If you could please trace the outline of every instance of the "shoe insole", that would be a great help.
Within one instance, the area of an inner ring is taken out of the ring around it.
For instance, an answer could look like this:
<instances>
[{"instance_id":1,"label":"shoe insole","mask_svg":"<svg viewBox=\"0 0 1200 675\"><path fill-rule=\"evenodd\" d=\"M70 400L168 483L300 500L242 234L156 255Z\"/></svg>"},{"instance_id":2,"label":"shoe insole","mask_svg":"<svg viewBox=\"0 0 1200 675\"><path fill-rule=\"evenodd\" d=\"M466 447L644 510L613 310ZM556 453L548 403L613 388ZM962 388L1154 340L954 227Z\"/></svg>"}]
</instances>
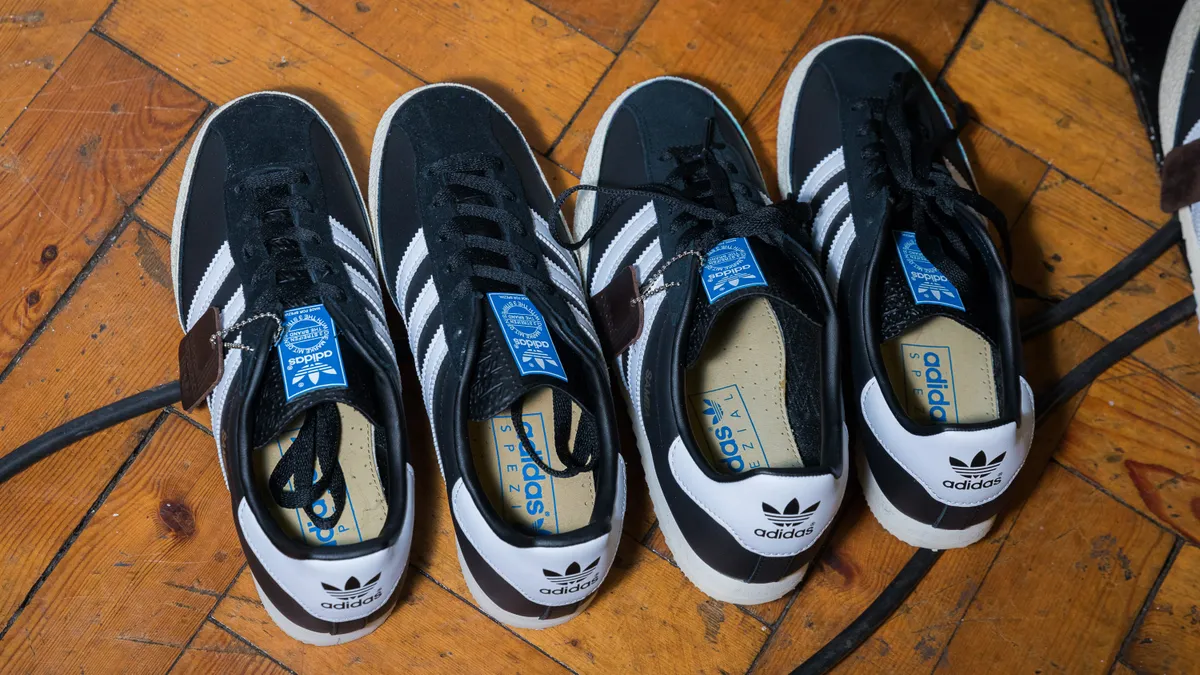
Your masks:
<instances>
[{"instance_id":1,"label":"shoe insole","mask_svg":"<svg viewBox=\"0 0 1200 675\"><path fill-rule=\"evenodd\" d=\"M521 443L510 415L506 412L488 419L469 423L469 437L477 474L492 506L502 518L530 534L557 534L580 529L590 522L595 501L595 488L592 472L583 472L568 478L553 477L537 466ZM529 393L523 401L522 424L535 453L552 470L564 469L554 437L553 389L542 387ZM572 402L570 443L574 444L582 410Z\"/></svg>"},{"instance_id":2,"label":"shoe insole","mask_svg":"<svg viewBox=\"0 0 1200 675\"><path fill-rule=\"evenodd\" d=\"M337 404L342 430L338 458L347 487L346 503L339 519L331 529L318 528L301 508L292 509L280 506L268 496L275 522L292 538L311 546L346 545L358 543L378 536L385 522L388 510L376 462L374 427L358 410L343 404ZM303 414L277 439L258 450L255 458L258 482L262 491L269 496L269 476L294 441L304 421ZM312 508L320 518L333 509L334 500L327 491ZM319 467L314 466L313 481L321 477ZM295 483L289 480L288 489L292 489Z\"/></svg>"},{"instance_id":3,"label":"shoe insole","mask_svg":"<svg viewBox=\"0 0 1200 675\"><path fill-rule=\"evenodd\" d=\"M786 407L786 364L782 333L774 311L766 298L753 298L741 302L725 310L710 331L699 358L685 374L688 413L694 434L712 466L718 471L734 474L761 467L778 468L795 468L803 465Z\"/></svg>"},{"instance_id":4,"label":"shoe insole","mask_svg":"<svg viewBox=\"0 0 1200 675\"><path fill-rule=\"evenodd\" d=\"M925 424L957 424L989 422L998 418L998 401L994 375L992 347L986 339L970 328L948 317L935 316L915 325L900 335L884 343L882 351L885 366L894 392L901 406L912 420Z\"/></svg>"}]
</instances>

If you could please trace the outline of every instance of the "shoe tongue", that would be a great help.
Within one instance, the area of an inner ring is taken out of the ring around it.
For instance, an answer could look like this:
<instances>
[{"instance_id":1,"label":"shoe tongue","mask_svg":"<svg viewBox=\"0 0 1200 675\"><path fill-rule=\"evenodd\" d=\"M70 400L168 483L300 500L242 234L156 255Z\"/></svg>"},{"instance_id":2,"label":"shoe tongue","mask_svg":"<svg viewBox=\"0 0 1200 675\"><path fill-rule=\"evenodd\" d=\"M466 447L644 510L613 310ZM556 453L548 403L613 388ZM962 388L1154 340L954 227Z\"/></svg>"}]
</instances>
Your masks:
<instances>
[{"instance_id":1,"label":"shoe tongue","mask_svg":"<svg viewBox=\"0 0 1200 675\"><path fill-rule=\"evenodd\" d=\"M318 408L335 411L338 403L353 406L373 424L378 417L378 407L375 398L374 371L352 343L338 338L338 327L323 305L312 305L284 311L285 331L278 344L265 356L267 363L254 403L253 446L258 448L276 439L303 414Z\"/></svg>"},{"instance_id":2,"label":"shoe tongue","mask_svg":"<svg viewBox=\"0 0 1200 675\"><path fill-rule=\"evenodd\" d=\"M509 409L514 402L539 387L546 386L566 393L578 402L585 410L593 407L582 357L556 326L547 320L541 301L537 296L514 293L489 293L477 307L483 322L469 391L468 414L471 419L477 421L487 419Z\"/></svg>"},{"instance_id":3,"label":"shoe tongue","mask_svg":"<svg viewBox=\"0 0 1200 675\"><path fill-rule=\"evenodd\" d=\"M988 302L971 288L957 288L946 279L945 275L932 264L918 246L914 232L906 230L893 230L894 254L888 251L884 261L880 321L881 340L887 341L903 333L913 326L933 316L943 316L951 318L983 335L989 334L974 318L979 313L972 310Z\"/></svg>"},{"instance_id":4,"label":"shoe tongue","mask_svg":"<svg viewBox=\"0 0 1200 675\"><path fill-rule=\"evenodd\" d=\"M723 241L708 252L700 276L700 286L692 311L689 343L684 366L690 366L698 359L708 334L719 318L730 307L754 298L767 297L776 311L795 311L817 324L824 323L821 295L821 282L805 267L792 260L776 247L756 239L738 238Z\"/></svg>"}]
</instances>

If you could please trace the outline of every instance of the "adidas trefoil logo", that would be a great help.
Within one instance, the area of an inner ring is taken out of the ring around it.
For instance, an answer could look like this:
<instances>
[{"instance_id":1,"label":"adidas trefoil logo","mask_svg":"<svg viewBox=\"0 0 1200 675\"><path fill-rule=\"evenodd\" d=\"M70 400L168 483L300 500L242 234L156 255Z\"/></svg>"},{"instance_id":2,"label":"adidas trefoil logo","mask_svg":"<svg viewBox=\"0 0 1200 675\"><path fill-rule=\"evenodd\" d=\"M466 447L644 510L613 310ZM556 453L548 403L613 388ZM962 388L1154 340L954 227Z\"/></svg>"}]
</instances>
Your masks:
<instances>
[{"instance_id":1,"label":"adidas trefoil logo","mask_svg":"<svg viewBox=\"0 0 1200 675\"><path fill-rule=\"evenodd\" d=\"M770 539L794 539L810 535L814 530L814 526L802 527L813 515L820 506L819 501L801 511L798 498L794 498L785 505L781 511L766 502L762 502L762 511L767 520L774 525L775 529L771 530L760 528L754 531L756 535Z\"/></svg>"},{"instance_id":2,"label":"adidas trefoil logo","mask_svg":"<svg viewBox=\"0 0 1200 675\"><path fill-rule=\"evenodd\" d=\"M376 573L367 583L363 584L354 576L349 577L342 587L322 582L321 586L336 602L322 602L321 607L329 609L350 609L360 607L371 603L379 599L382 595L382 590L376 591L376 587L381 575Z\"/></svg>"},{"instance_id":3,"label":"adidas trefoil logo","mask_svg":"<svg viewBox=\"0 0 1200 675\"><path fill-rule=\"evenodd\" d=\"M970 490L981 489L998 485L1004 476L997 472L1006 455L1004 451L989 461L984 451L980 450L974 455L969 464L955 457L948 458L951 468L965 480L959 481L946 480L942 482L944 487L960 490ZM996 474L994 478L988 479L992 474Z\"/></svg>"},{"instance_id":4,"label":"adidas trefoil logo","mask_svg":"<svg viewBox=\"0 0 1200 675\"><path fill-rule=\"evenodd\" d=\"M714 426L719 423L724 416L723 410L719 403L706 398L702 400L704 405L703 414L711 417L711 425Z\"/></svg>"},{"instance_id":5,"label":"adidas trefoil logo","mask_svg":"<svg viewBox=\"0 0 1200 675\"><path fill-rule=\"evenodd\" d=\"M557 595L573 593L586 589L598 583L599 576L596 570L601 559L597 558L583 569L578 562L573 562L561 573L547 569L543 569L544 576L557 587L549 589L544 588L539 590L541 594Z\"/></svg>"}]
</instances>

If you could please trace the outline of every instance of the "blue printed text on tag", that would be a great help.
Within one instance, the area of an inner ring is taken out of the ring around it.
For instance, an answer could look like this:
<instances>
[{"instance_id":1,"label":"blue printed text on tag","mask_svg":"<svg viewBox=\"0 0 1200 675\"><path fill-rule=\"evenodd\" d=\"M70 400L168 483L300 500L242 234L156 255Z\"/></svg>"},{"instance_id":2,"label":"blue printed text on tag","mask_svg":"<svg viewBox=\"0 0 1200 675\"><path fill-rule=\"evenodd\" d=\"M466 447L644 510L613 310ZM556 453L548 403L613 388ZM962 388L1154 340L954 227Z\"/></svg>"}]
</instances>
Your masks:
<instances>
[{"instance_id":1,"label":"blue printed text on tag","mask_svg":"<svg viewBox=\"0 0 1200 675\"><path fill-rule=\"evenodd\" d=\"M567 381L567 377L544 318L540 311L525 295L508 293L489 293L488 298L503 335L521 375L546 375Z\"/></svg>"},{"instance_id":2,"label":"blue printed text on tag","mask_svg":"<svg viewBox=\"0 0 1200 675\"><path fill-rule=\"evenodd\" d=\"M910 231L896 231L895 235L898 253L907 281L916 304L934 304L966 311L959 292L947 278L926 257L917 245L915 233Z\"/></svg>"},{"instance_id":3,"label":"blue printed text on tag","mask_svg":"<svg viewBox=\"0 0 1200 675\"><path fill-rule=\"evenodd\" d=\"M746 238L726 239L715 246L707 255L701 273L702 284L710 304L728 294L742 288L768 285Z\"/></svg>"},{"instance_id":4,"label":"blue printed text on tag","mask_svg":"<svg viewBox=\"0 0 1200 675\"><path fill-rule=\"evenodd\" d=\"M280 359L286 397L289 401L300 394L319 389L347 386L335 324L324 305L319 304L288 310L284 314L284 331L277 349Z\"/></svg>"}]
</instances>

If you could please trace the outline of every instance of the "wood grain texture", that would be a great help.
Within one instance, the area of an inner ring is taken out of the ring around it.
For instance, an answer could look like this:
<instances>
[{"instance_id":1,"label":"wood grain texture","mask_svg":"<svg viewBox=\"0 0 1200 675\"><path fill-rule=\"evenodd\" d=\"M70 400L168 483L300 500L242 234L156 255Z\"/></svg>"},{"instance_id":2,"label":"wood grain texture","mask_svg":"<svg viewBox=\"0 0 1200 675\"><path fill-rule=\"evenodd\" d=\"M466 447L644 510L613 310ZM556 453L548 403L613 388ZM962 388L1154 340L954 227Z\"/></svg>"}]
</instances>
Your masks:
<instances>
[{"instance_id":1,"label":"wood grain texture","mask_svg":"<svg viewBox=\"0 0 1200 675\"><path fill-rule=\"evenodd\" d=\"M526 0L459 0L450 4L428 0L400 0L386 3L381 0L363 5L337 0L306 0L304 4L359 40L428 82L458 82L482 89L510 113L536 149L545 150L560 133L614 58L613 54Z\"/></svg>"},{"instance_id":2,"label":"wood grain texture","mask_svg":"<svg viewBox=\"0 0 1200 675\"><path fill-rule=\"evenodd\" d=\"M904 50L914 60L925 75L932 79L937 75L975 9L975 0L911 0L900 3L893 0L831 0L823 5L762 96L755 105L745 124L747 134L754 144L768 187L773 193L777 189L776 154L777 122L785 87L794 69L805 56L824 42L848 35L867 34L887 40Z\"/></svg>"},{"instance_id":3,"label":"wood grain texture","mask_svg":"<svg viewBox=\"0 0 1200 675\"><path fill-rule=\"evenodd\" d=\"M934 672L1002 673L1067 670L1075 672L1103 672L1112 667L1121 644L1170 551L1173 537L1155 524L1114 501L1060 467L1051 465L1022 511Z\"/></svg>"},{"instance_id":4,"label":"wood grain texture","mask_svg":"<svg viewBox=\"0 0 1200 675\"><path fill-rule=\"evenodd\" d=\"M1138 117L1128 84L1119 74L1094 59L1084 57L1070 45L1000 4L987 4L946 73L947 82L984 125L988 126L1139 216L1161 223L1169 218L1158 209L1159 185L1158 176L1147 134Z\"/></svg>"},{"instance_id":5,"label":"wood grain texture","mask_svg":"<svg viewBox=\"0 0 1200 675\"><path fill-rule=\"evenodd\" d=\"M30 672L48 667L60 672L158 673L166 670L201 624L244 562L229 512L229 503L212 437L178 416L169 415L9 631L7 638L0 644L0 662L5 672Z\"/></svg>"},{"instance_id":6,"label":"wood grain texture","mask_svg":"<svg viewBox=\"0 0 1200 675\"><path fill-rule=\"evenodd\" d=\"M1192 546L1184 546L1180 550L1150 605L1123 658L1136 672L1182 674L1200 672L1200 550Z\"/></svg>"},{"instance_id":7,"label":"wood grain texture","mask_svg":"<svg viewBox=\"0 0 1200 675\"><path fill-rule=\"evenodd\" d=\"M338 646L311 648L288 637L271 620L259 600L250 573L247 569L240 575L227 596L218 604L212 618L252 643L290 669L306 672L367 673L464 673L487 672L566 673L565 669L514 636L497 623L418 572L409 571L395 610L377 630L363 638Z\"/></svg>"},{"instance_id":8,"label":"wood grain texture","mask_svg":"<svg viewBox=\"0 0 1200 675\"><path fill-rule=\"evenodd\" d=\"M978 124L971 123L961 133L960 139L971 163L980 194L994 203L1006 216L1010 229L1015 225L1046 174L1048 167L1046 163L1007 140Z\"/></svg>"},{"instance_id":9,"label":"wood grain texture","mask_svg":"<svg viewBox=\"0 0 1200 675\"><path fill-rule=\"evenodd\" d=\"M285 675L286 671L261 653L258 649L248 644L221 627L211 622L206 622L201 628L170 672L177 675L224 675L230 673L241 673L247 675Z\"/></svg>"},{"instance_id":10,"label":"wood grain texture","mask_svg":"<svg viewBox=\"0 0 1200 675\"><path fill-rule=\"evenodd\" d=\"M1074 45L1110 65L1113 61L1112 54L1100 23L1093 0L1004 0L1004 3L1066 39Z\"/></svg>"},{"instance_id":11,"label":"wood grain texture","mask_svg":"<svg viewBox=\"0 0 1200 675\"><path fill-rule=\"evenodd\" d=\"M169 243L139 227L131 225L104 256L74 296L0 386L0 449L6 452L64 422L136 392L176 379L179 331L169 287ZM154 416L149 414L90 436L30 468L0 488L0 506L8 516L0 526L0 535L6 542L22 541L0 558L0 615L7 621L119 467L140 442Z\"/></svg>"},{"instance_id":12,"label":"wood grain texture","mask_svg":"<svg viewBox=\"0 0 1200 675\"><path fill-rule=\"evenodd\" d=\"M89 35L41 93L31 103L27 111L0 142L0 192L6 196L0 206L0 247L8 262L0 268L0 363L7 364L44 318L119 219L191 127L204 104L194 96L99 37Z\"/></svg>"},{"instance_id":13,"label":"wood grain texture","mask_svg":"<svg viewBox=\"0 0 1200 675\"><path fill-rule=\"evenodd\" d=\"M232 3L210 0L182 3L171 0L133 0L117 3L98 28L210 101L221 104L241 95L265 89L278 90L298 95L315 105L330 123L346 150L361 185L365 186L369 154L374 131L385 109L401 94L422 82L295 3L275 0L248 0Z\"/></svg>"},{"instance_id":14,"label":"wood grain texture","mask_svg":"<svg viewBox=\"0 0 1200 675\"><path fill-rule=\"evenodd\" d=\"M739 121L743 119L770 82L820 5L816 0L796 0L783 4L762 0L744 0L737 2L715 2L711 0L660 0L581 110L551 154L552 159L576 173L580 171L592 133L607 107L627 88L649 78L669 74L694 80L716 93ZM761 161L766 157L763 147L754 147Z\"/></svg>"},{"instance_id":15,"label":"wood grain texture","mask_svg":"<svg viewBox=\"0 0 1200 675\"><path fill-rule=\"evenodd\" d=\"M0 1L0 17L6 17L0 24L0 53L4 54L3 66L0 70L0 91L4 92L0 102L0 131L7 130L75 47L109 4L109 0L39 0L32 2Z\"/></svg>"},{"instance_id":16,"label":"wood grain texture","mask_svg":"<svg viewBox=\"0 0 1200 675\"><path fill-rule=\"evenodd\" d=\"M1155 229L1060 173L1051 172L1012 231L1015 258L1012 267L1014 281L1037 292L1040 296L1059 299L1069 296L1114 265L1151 235ZM1077 318L1081 324L1110 340L1191 293L1191 284L1182 254L1174 247L1131 281ZM1200 358L1200 334L1194 328L1180 327L1164 338L1150 343L1134 352L1139 358L1172 377L1193 392L1200 392L1200 375L1195 371Z\"/></svg>"},{"instance_id":17,"label":"wood grain texture","mask_svg":"<svg viewBox=\"0 0 1200 675\"><path fill-rule=\"evenodd\" d=\"M623 48L634 31L654 5L656 0L590 0L586 3L575 0L532 0L534 4L553 14L611 50L617 51Z\"/></svg>"}]
</instances>

